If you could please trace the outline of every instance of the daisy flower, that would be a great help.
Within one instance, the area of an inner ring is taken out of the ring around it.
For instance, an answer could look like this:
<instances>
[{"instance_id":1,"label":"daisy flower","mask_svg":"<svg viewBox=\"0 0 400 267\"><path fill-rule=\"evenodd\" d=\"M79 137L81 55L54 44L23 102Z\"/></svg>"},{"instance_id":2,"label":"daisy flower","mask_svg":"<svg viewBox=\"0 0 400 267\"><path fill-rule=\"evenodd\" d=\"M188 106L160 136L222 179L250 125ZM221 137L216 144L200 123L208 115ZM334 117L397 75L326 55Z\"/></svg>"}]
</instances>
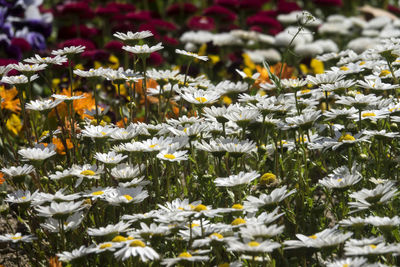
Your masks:
<instances>
[{"instance_id":1,"label":"daisy flower","mask_svg":"<svg viewBox=\"0 0 400 267\"><path fill-rule=\"evenodd\" d=\"M252 254L258 254L269 253L273 251L275 249L281 247L281 244L274 242L270 240L266 240L261 242L246 240L248 241L247 243L243 243L239 241L228 241L228 251L241 252Z\"/></svg>"},{"instance_id":2,"label":"daisy flower","mask_svg":"<svg viewBox=\"0 0 400 267\"><path fill-rule=\"evenodd\" d=\"M137 177L140 175L141 171L140 172L141 167L138 165L132 165L125 163L121 163L123 164L119 164L115 167L111 169L111 174L114 178L119 180L132 179ZM142 166L142 170L144 167L145 166Z\"/></svg>"},{"instance_id":3,"label":"daisy flower","mask_svg":"<svg viewBox=\"0 0 400 267\"><path fill-rule=\"evenodd\" d=\"M50 99L46 99L44 100L33 100L26 104L26 109L28 110L43 111L52 109L64 101L59 99L54 100Z\"/></svg>"},{"instance_id":4,"label":"daisy flower","mask_svg":"<svg viewBox=\"0 0 400 267\"><path fill-rule=\"evenodd\" d=\"M97 152L94 157L96 159L101 162L105 164L112 165L116 165L129 156L125 155L118 154L113 151L110 152L106 153L101 153Z\"/></svg>"},{"instance_id":5,"label":"daisy flower","mask_svg":"<svg viewBox=\"0 0 400 267\"><path fill-rule=\"evenodd\" d=\"M257 171L248 172L248 173L241 171L243 172L240 172L236 175L232 175L228 177L218 178L215 179L214 182L216 186L223 187L231 187L239 185L248 184L259 177L261 175L256 172Z\"/></svg>"},{"instance_id":6,"label":"daisy flower","mask_svg":"<svg viewBox=\"0 0 400 267\"><path fill-rule=\"evenodd\" d=\"M85 46L80 45L78 46L74 46L66 47L62 49L56 50L54 50L50 53L53 55L61 55L59 56L65 55L67 56L75 54L79 54L85 51Z\"/></svg>"},{"instance_id":7,"label":"daisy flower","mask_svg":"<svg viewBox=\"0 0 400 267\"><path fill-rule=\"evenodd\" d=\"M32 148L20 149L18 152L18 154L22 156L24 159L32 161L42 161L55 155L56 155L56 151L53 150L48 147L44 148L43 149L38 147L39 148Z\"/></svg>"},{"instance_id":8,"label":"daisy flower","mask_svg":"<svg viewBox=\"0 0 400 267\"><path fill-rule=\"evenodd\" d=\"M82 222L85 217L84 213L81 211L75 213L67 218L63 223L62 227L63 227L65 232L66 231L75 230ZM44 229L53 233L57 233L60 232L61 227L60 222L60 220L51 218L46 218L45 222L40 224L40 226L44 228Z\"/></svg>"},{"instance_id":9,"label":"daisy flower","mask_svg":"<svg viewBox=\"0 0 400 267\"><path fill-rule=\"evenodd\" d=\"M35 80L40 77L36 74L34 74L28 78L28 77L24 75L12 76L7 76L2 77L1 82L13 85L21 85L26 84Z\"/></svg>"},{"instance_id":10,"label":"daisy flower","mask_svg":"<svg viewBox=\"0 0 400 267\"><path fill-rule=\"evenodd\" d=\"M10 242L14 243L21 242L29 243L36 239L33 235L26 235L24 236L19 232L15 234L10 234L0 235L0 242Z\"/></svg>"},{"instance_id":11,"label":"daisy flower","mask_svg":"<svg viewBox=\"0 0 400 267\"><path fill-rule=\"evenodd\" d=\"M350 232L346 233L342 233L336 229L325 229L323 231L310 236L306 236L301 234L296 234L296 237L300 240L290 240L284 241L284 245L286 245L288 250L289 249L305 247L309 247L318 248L335 246L343 242L352 236L353 233Z\"/></svg>"},{"instance_id":12,"label":"daisy flower","mask_svg":"<svg viewBox=\"0 0 400 267\"><path fill-rule=\"evenodd\" d=\"M270 194L261 194L258 198L253 196L248 196L244 202L244 206L243 204L244 209L250 212L254 212L256 211L261 207L268 205L277 204L285 199L289 196L297 192L296 191L295 189L290 191L287 190L287 186L286 185L282 187L274 189Z\"/></svg>"},{"instance_id":13,"label":"daisy flower","mask_svg":"<svg viewBox=\"0 0 400 267\"><path fill-rule=\"evenodd\" d=\"M86 202L84 201L80 201L76 202L52 202L51 201L50 206L36 206L35 209L38 213L37 215L43 217L44 217L67 218L71 213L77 212L86 208L89 205L82 205Z\"/></svg>"},{"instance_id":14,"label":"daisy flower","mask_svg":"<svg viewBox=\"0 0 400 267\"><path fill-rule=\"evenodd\" d=\"M88 228L87 232L89 236L104 236L112 234L115 235L119 233L126 232L130 226L130 224L129 223L125 223L121 221L114 225L112 225L110 224L105 227L95 228Z\"/></svg>"},{"instance_id":15,"label":"daisy flower","mask_svg":"<svg viewBox=\"0 0 400 267\"><path fill-rule=\"evenodd\" d=\"M111 135L116 129L108 125L104 126L98 125L99 126L89 125L84 127L86 128L82 130L82 134L84 137L99 138L107 138L111 136Z\"/></svg>"},{"instance_id":16,"label":"daisy flower","mask_svg":"<svg viewBox=\"0 0 400 267\"><path fill-rule=\"evenodd\" d=\"M142 45L128 46L123 46L122 49L128 52L135 54L140 54L138 55L145 54L149 54L162 49L164 48L161 43L158 43L157 45L149 47L147 44Z\"/></svg>"},{"instance_id":17,"label":"daisy flower","mask_svg":"<svg viewBox=\"0 0 400 267\"><path fill-rule=\"evenodd\" d=\"M67 58L63 56L47 57L41 57L41 56L37 54L33 57L29 58L23 60L24 62L32 64L48 64L61 65L66 62L67 62Z\"/></svg>"},{"instance_id":18,"label":"daisy flower","mask_svg":"<svg viewBox=\"0 0 400 267\"><path fill-rule=\"evenodd\" d=\"M196 256L191 254L187 252L181 252L177 257L173 258L167 258L163 259L161 263L162 265L166 265L167 267L176 265L179 263L191 263L208 261L210 257L206 256Z\"/></svg>"},{"instance_id":19,"label":"daisy flower","mask_svg":"<svg viewBox=\"0 0 400 267\"><path fill-rule=\"evenodd\" d=\"M134 204L142 202L145 199L149 196L148 192L142 189L144 188L140 186L133 188L125 188L121 187L111 191L107 194L106 194L104 199L111 205L116 206L127 204Z\"/></svg>"},{"instance_id":20,"label":"daisy flower","mask_svg":"<svg viewBox=\"0 0 400 267\"><path fill-rule=\"evenodd\" d=\"M178 54L179 54L191 57L204 61L208 61L208 57L206 56L201 56L195 53L189 52L184 50L176 49L175 48L175 52Z\"/></svg>"},{"instance_id":21,"label":"daisy flower","mask_svg":"<svg viewBox=\"0 0 400 267\"><path fill-rule=\"evenodd\" d=\"M3 173L11 178L16 177L24 176L33 172L36 169L31 165L25 164L22 166L12 166L7 168L5 167L1 169L1 173L2 171Z\"/></svg>"},{"instance_id":22,"label":"daisy flower","mask_svg":"<svg viewBox=\"0 0 400 267\"><path fill-rule=\"evenodd\" d=\"M129 31L126 33L117 32L113 34L113 36L124 41L140 40L143 39L153 36L152 32L147 30L146 31L142 31L133 33L134 32Z\"/></svg>"},{"instance_id":23,"label":"daisy flower","mask_svg":"<svg viewBox=\"0 0 400 267\"><path fill-rule=\"evenodd\" d=\"M173 162L179 162L183 160L187 160L188 158L188 154L187 156L188 151L184 150L185 151L179 151L167 149L168 150L162 150L157 154L157 158L158 158L161 160Z\"/></svg>"},{"instance_id":24,"label":"daisy flower","mask_svg":"<svg viewBox=\"0 0 400 267\"><path fill-rule=\"evenodd\" d=\"M58 259L59 261L66 262L70 262L74 260L85 256L92 253L93 252L92 247L88 247L82 246L80 248L72 250L71 252L64 251L60 253L57 253Z\"/></svg>"},{"instance_id":25,"label":"daisy flower","mask_svg":"<svg viewBox=\"0 0 400 267\"><path fill-rule=\"evenodd\" d=\"M147 244L143 241L138 239L134 239L132 240L126 241L124 246L114 254L117 259L124 261L129 258L132 257L140 257L140 258L142 262L146 262L149 260L158 260L160 257L158 253L152 248L146 245Z\"/></svg>"}]
</instances>

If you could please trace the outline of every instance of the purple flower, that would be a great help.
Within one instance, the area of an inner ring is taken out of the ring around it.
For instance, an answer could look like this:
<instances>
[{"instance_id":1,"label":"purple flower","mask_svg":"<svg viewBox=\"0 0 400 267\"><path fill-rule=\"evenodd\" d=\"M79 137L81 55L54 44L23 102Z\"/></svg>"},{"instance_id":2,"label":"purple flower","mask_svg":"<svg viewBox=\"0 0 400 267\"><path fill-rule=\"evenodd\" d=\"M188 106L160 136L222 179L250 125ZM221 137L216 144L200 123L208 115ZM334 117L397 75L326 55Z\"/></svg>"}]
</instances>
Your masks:
<instances>
[{"instance_id":1,"label":"purple flower","mask_svg":"<svg viewBox=\"0 0 400 267\"><path fill-rule=\"evenodd\" d=\"M39 33L34 32L30 32L26 37L27 40L34 50L35 49L40 50L44 50L46 47L46 41L43 35Z\"/></svg>"}]
</instances>

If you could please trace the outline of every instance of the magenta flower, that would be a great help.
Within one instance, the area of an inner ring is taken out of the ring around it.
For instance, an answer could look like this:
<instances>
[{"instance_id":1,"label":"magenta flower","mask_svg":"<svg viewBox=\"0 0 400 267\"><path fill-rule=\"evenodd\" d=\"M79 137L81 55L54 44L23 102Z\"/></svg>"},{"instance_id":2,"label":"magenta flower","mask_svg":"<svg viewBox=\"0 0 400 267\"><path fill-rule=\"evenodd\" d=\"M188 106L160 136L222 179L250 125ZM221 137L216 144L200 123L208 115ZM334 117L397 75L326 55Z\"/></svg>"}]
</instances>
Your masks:
<instances>
[{"instance_id":1,"label":"magenta flower","mask_svg":"<svg viewBox=\"0 0 400 267\"><path fill-rule=\"evenodd\" d=\"M224 21L228 21L232 22L235 20L236 20L237 15L233 12L226 8L222 6L216 5L214 5L207 8L203 11L203 15L206 15L214 17L220 19Z\"/></svg>"},{"instance_id":2,"label":"magenta flower","mask_svg":"<svg viewBox=\"0 0 400 267\"><path fill-rule=\"evenodd\" d=\"M281 0L283 1L279 1L277 5L277 9L278 13L282 14L292 13L290 12L302 10L300 6L295 2L288 2L285 0Z\"/></svg>"},{"instance_id":3,"label":"magenta flower","mask_svg":"<svg viewBox=\"0 0 400 267\"><path fill-rule=\"evenodd\" d=\"M190 3L174 3L167 8L167 15L171 16L175 16L180 14L181 12L186 15L189 15L194 13L197 11L197 7L194 4Z\"/></svg>"},{"instance_id":4,"label":"magenta flower","mask_svg":"<svg viewBox=\"0 0 400 267\"><path fill-rule=\"evenodd\" d=\"M187 25L190 29L195 30L206 30L211 31L215 29L215 26L214 19L209 17L203 16L194 16L189 20Z\"/></svg>"},{"instance_id":5,"label":"magenta flower","mask_svg":"<svg viewBox=\"0 0 400 267\"><path fill-rule=\"evenodd\" d=\"M111 41L106 44L105 44L104 48L112 52L116 52L118 53L123 52L122 47L123 46L124 46L123 42L117 41L118 40L113 40Z\"/></svg>"},{"instance_id":6,"label":"magenta flower","mask_svg":"<svg viewBox=\"0 0 400 267\"><path fill-rule=\"evenodd\" d=\"M342 0L314 0L314 3L318 5L327 6L334 6L341 7L343 4Z\"/></svg>"}]
</instances>

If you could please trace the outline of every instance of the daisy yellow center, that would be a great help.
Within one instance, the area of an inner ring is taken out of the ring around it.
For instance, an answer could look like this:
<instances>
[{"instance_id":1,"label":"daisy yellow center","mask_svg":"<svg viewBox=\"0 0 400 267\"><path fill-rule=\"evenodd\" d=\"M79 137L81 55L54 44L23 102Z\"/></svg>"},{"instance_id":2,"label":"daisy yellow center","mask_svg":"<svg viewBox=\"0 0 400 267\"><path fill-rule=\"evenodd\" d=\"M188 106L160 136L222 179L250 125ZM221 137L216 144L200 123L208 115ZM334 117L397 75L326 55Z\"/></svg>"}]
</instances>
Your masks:
<instances>
[{"instance_id":1,"label":"daisy yellow center","mask_svg":"<svg viewBox=\"0 0 400 267\"><path fill-rule=\"evenodd\" d=\"M95 191L97 192L92 192L94 193L90 194L96 196L104 194L104 191Z\"/></svg>"},{"instance_id":2,"label":"daisy yellow center","mask_svg":"<svg viewBox=\"0 0 400 267\"><path fill-rule=\"evenodd\" d=\"M270 184L276 181L276 175L272 174L274 173L267 172L262 175L260 179L260 183L265 185L266 184Z\"/></svg>"},{"instance_id":3,"label":"daisy yellow center","mask_svg":"<svg viewBox=\"0 0 400 267\"><path fill-rule=\"evenodd\" d=\"M187 252L184 252L180 253L178 257L181 258L190 258L193 256L189 253Z\"/></svg>"},{"instance_id":4,"label":"daisy yellow center","mask_svg":"<svg viewBox=\"0 0 400 267\"><path fill-rule=\"evenodd\" d=\"M377 246L372 244L368 245L373 249L376 249Z\"/></svg>"},{"instance_id":5,"label":"daisy yellow center","mask_svg":"<svg viewBox=\"0 0 400 267\"><path fill-rule=\"evenodd\" d=\"M336 182L339 182L344 181L342 180L344 179L340 178L336 180L338 181Z\"/></svg>"},{"instance_id":6,"label":"daisy yellow center","mask_svg":"<svg viewBox=\"0 0 400 267\"><path fill-rule=\"evenodd\" d=\"M154 144L149 146L151 148L153 148L157 146L157 144Z\"/></svg>"},{"instance_id":7,"label":"daisy yellow center","mask_svg":"<svg viewBox=\"0 0 400 267\"><path fill-rule=\"evenodd\" d=\"M168 159L172 159L170 160L177 158L172 154L165 154L164 157Z\"/></svg>"},{"instance_id":8,"label":"daisy yellow center","mask_svg":"<svg viewBox=\"0 0 400 267\"><path fill-rule=\"evenodd\" d=\"M255 241L252 241L247 244L247 245L251 247L258 247L260 244L259 243Z\"/></svg>"},{"instance_id":9,"label":"daisy yellow center","mask_svg":"<svg viewBox=\"0 0 400 267\"><path fill-rule=\"evenodd\" d=\"M312 91L309 89L305 89L300 91L302 95L303 94L306 94Z\"/></svg>"},{"instance_id":10,"label":"daisy yellow center","mask_svg":"<svg viewBox=\"0 0 400 267\"><path fill-rule=\"evenodd\" d=\"M388 70L382 70L380 73L379 77L380 75L380 77L389 75L390 73L390 71Z\"/></svg>"},{"instance_id":11,"label":"daisy yellow center","mask_svg":"<svg viewBox=\"0 0 400 267\"><path fill-rule=\"evenodd\" d=\"M131 201L133 198L129 195L122 195L129 201Z\"/></svg>"},{"instance_id":12,"label":"daisy yellow center","mask_svg":"<svg viewBox=\"0 0 400 267\"><path fill-rule=\"evenodd\" d=\"M240 204L235 204L231 207L234 209L241 210L243 209L243 206Z\"/></svg>"},{"instance_id":13,"label":"daisy yellow center","mask_svg":"<svg viewBox=\"0 0 400 267\"><path fill-rule=\"evenodd\" d=\"M113 246L112 245L111 243L104 243L106 244L102 244L98 247L101 249L105 249Z\"/></svg>"},{"instance_id":14,"label":"daisy yellow center","mask_svg":"<svg viewBox=\"0 0 400 267\"><path fill-rule=\"evenodd\" d=\"M24 196L22 197L20 198L24 200L26 199L26 196Z\"/></svg>"},{"instance_id":15,"label":"daisy yellow center","mask_svg":"<svg viewBox=\"0 0 400 267\"><path fill-rule=\"evenodd\" d=\"M131 236L129 236L125 239L129 240L133 240L135 239Z\"/></svg>"},{"instance_id":16,"label":"daisy yellow center","mask_svg":"<svg viewBox=\"0 0 400 267\"><path fill-rule=\"evenodd\" d=\"M85 170L80 173L82 175L91 176L95 175L95 172L91 170Z\"/></svg>"},{"instance_id":17,"label":"daisy yellow center","mask_svg":"<svg viewBox=\"0 0 400 267\"><path fill-rule=\"evenodd\" d=\"M359 63L359 65L363 65L367 62L363 61Z\"/></svg>"},{"instance_id":18,"label":"daisy yellow center","mask_svg":"<svg viewBox=\"0 0 400 267\"><path fill-rule=\"evenodd\" d=\"M132 247L144 247L146 246L145 243L140 240L133 240L132 243L131 241L129 246Z\"/></svg>"},{"instance_id":19,"label":"daisy yellow center","mask_svg":"<svg viewBox=\"0 0 400 267\"><path fill-rule=\"evenodd\" d=\"M10 238L13 240L19 240L23 237L19 236L14 236Z\"/></svg>"},{"instance_id":20,"label":"daisy yellow center","mask_svg":"<svg viewBox=\"0 0 400 267\"><path fill-rule=\"evenodd\" d=\"M104 137L106 134L106 133L102 131L101 133Z\"/></svg>"},{"instance_id":21,"label":"daisy yellow center","mask_svg":"<svg viewBox=\"0 0 400 267\"><path fill-rule=\"evenodd\" d=\"M377 115L373 112L365 112L367 113L363 113L362 116L363 117L374 117Z\"/></svg>"},{"instance_id":22,"label":"daisy yellow center","mask_svg":"<svg viewBox=\"0 0 400 267\"><path fill-rule=\"evenodd\" d=\"M193 223L189 226L192 228L200 226L200 224L194 223Z\"/></svg>"},{"instance_id":23,"label":"daisy yellow center","mask_svg":"<svg viewBox=\"0 0 400 267\"><path fill-rule=\"evenodd\" d=\"M198 102L203 103L204 103L208 100L204 97L197 97L195 98Z\"/></svg>"},{"instance_id":24,"label":"daisy yellow center","mask_svg":"<svg viewBox=\"0 0 400 267\"><path fill-rule=\"evenodd\" d=\"M314 239L314 240L318 238L317 237L316 235L313 235L309 236L309 238Z\"/></svg>"},{"instance_id":25,"label":"daisy yellow center","mask_svg":"<svg viewBox=\"0 0 400 267\"><path fill-rule=\"evenodd\" d=\"M127 240L128 239L120 235L119 235L117 236L112 239L112 242L123 242Z\"/></svg>"},{"instance_id":26,"label":"daisy yellow center","mask_svg":"<svg viewBox=\"0 0 400 267\"><path fill-rule=\"evenodd\" d=\"M342 135L339 139L339 142L346 141L354 141L356 140L353 136L349 134L344 134L346 135Z\"/></svg>"},{"instance_id":27,"label":"daisy yellow center","mask_svg":"<svg viewBox=\"0 0 400 267\"><path fill-rule=\"evenodd\" d=\"M205 210L207 210L207 207L205 205L201 204L198 205L193 209L198 212Z\"/></svg>"},{"instance_id":28,"label":"daisy yellow center","mask_svg":"<svg viewBox=\"0 0 400 267\"><path fill-rule=\"evenodd\" d=\"M223 264L219 264L218 267L229 267L230 266L229 263L221 263Z\"/></svg>"},{"instance_id":29,"label":"daisy yellow center","mask_svg":"<svg viewBox=\"0 0 400 267\"><path fill-rule=\"evenodd\" d=\"M241 224L245 224L246 222L245 220L241 218L239 218L235 219L234 221L232 221L231 225L232 225L236 226Z\"/></svg>"},{"instance_id":30,"label":"daisy yellow center","mask_svg":"<svg viewBox=\"0 0 400 267\"><path fill-rule=\"evenodd\" d=\"M349 68L345 66L341 66L343 67L340 67L340 70L346 71L350 69Z\"/></svg>"},{"instance_id":31,"label":"daisy yellow center","mask_svg":"<svg viewBox=\"0 0 400 267\"><path fill-rule=\"evenodd\" d=\"M214 237L213 236L218 238L219 239L223 239L223 236L221 234L217 233L214 233L210 235L210 237Z\"/></svg>"},{"instance_id":32,"label":"daisy yellow center","mask_svg":"<svg viewBox=\"0 0 400 267\"><path fill-rule=\"evenodd\" d=\"M343 264L343 267L349 267L351 265L347 264Z\"/></svg>"}]
</instances>

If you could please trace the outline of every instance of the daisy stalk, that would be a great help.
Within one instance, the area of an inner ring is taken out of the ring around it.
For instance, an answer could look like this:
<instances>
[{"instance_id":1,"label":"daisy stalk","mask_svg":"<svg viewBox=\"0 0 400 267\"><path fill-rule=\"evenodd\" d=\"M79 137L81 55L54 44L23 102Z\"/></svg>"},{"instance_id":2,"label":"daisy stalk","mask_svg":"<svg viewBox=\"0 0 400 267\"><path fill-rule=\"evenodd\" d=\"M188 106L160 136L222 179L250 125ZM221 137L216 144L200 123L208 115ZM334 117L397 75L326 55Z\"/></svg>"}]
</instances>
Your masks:
<instances>
[{"instance_id":1,"label":"daisy stalk","mask_svg":"<svg viewBox=\"0 0 400 267\"><path fill-rule=\"evenodd\" d=\"M142 86L142 90L144 95L145 105L145 123L149 122L148 121L148 108L147 89L147 81L146 60L149 55L150 54L139 54L140 60L141 58L143 68L142 72L143 72Z\"/></svg>"}]
</instances>

